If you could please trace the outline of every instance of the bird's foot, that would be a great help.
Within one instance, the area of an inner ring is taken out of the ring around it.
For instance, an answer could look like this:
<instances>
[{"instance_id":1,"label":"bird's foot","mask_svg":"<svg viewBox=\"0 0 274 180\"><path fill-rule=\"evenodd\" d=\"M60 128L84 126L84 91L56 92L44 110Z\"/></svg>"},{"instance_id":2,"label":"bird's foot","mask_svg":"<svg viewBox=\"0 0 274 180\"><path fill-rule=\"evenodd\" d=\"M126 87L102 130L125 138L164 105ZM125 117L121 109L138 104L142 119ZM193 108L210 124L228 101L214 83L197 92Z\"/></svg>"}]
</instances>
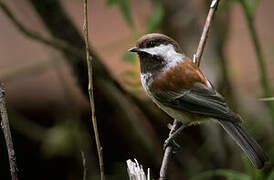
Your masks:
<instances>
[{"instance_id":1,"label":"bird's foot","mask_svg":"<svg viewBox=\"0 0 274 180\"><path fill-rule=\"evenodd\" d=\"M174 140L180 133L184 128L186 126L182 125L177 129L173 131L175 132L172 132L169 136L165 141L163 147L164 151L168 146L172 146L175 150L176 149L180 148L180 145Z\"/></svg>"},{"instance_id":2,"label":"bird's foot","mask_svg":"<svg viewBox=\"0 0 274 180\"><path fill-rule=\"evenodd\" d=\"M171 136L169 137L165 140L163 147L163 151L164 150L169 146L170 146L174 149L172 150L176 150L175 151L181 147L174 139L175 138L172 138Z\"/></svg>"}]
</instances>

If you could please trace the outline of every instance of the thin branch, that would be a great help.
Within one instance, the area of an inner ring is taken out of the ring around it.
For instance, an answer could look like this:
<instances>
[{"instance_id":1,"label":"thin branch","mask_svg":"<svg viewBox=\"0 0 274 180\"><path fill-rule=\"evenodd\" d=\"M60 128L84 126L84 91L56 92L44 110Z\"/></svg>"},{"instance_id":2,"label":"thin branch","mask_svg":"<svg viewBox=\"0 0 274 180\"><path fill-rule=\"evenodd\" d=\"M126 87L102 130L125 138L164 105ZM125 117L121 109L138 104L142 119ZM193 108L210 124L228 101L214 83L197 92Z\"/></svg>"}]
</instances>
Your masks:
<instances>
[{"instance_id":1,"label":"thin branch","mask_svg":"<svg viewBox=\"0 0 274 180\"><path fill-rule=\"evenodd\" d=\"M18 178L17 171L18 171L16 162L16 158L12 140L9 123L7 111L6 105L5 92L4 88L2 84L0 84L0 107L2 122L1 120L1 125L4 135L6 143L8 154L9 159L10 169L12 180L18 180Z\"/></svg>"},{"instance_id":2,"label":"thin branch","mask_svg":"<svg viewBox=\"0 0 274 180\"><path fill-rule=\"evenodd\" d=\"M87 166L87 162L86 157L84 151L81 151L82 162L83 168L83 180L86 180L87 178L87 169L88 171Z\"/></svg>"},{"instance_id":3,"label":"thin branch","mask_svg":"<svg viewBox=\"0 0 274 180\"><path fill-rule=\"evenodd\" d=\"M201 59L206 42L206 40L208 36L209 29L214 16L214 14L217 8L219 1L220 0L212 0L208 14L203 30L198 47L196 53L194 55L194 59L193 59L195 63L199 66L200 64Z\"/></svg>"},{"instance_id":4,"label":"thin branch","mask_svg":"<svg viewBox=\"0 0 274 180\"><path fill-rule=\"evenodd\" d=\"M201 57L202 56L206 41L210 26L219 2L219 0L212 0L208 14L203 30L198 47L196 53L194 54L194 58L193 60L195 64L200 65ZM167 174L168 164L171 158L173 148L171 147L173 146L168 146L165 150L160 171L160 180L163 180L167 178ZM171 137L173 132L177 129L178 129L178 124L177 120L174 120L174 121L169 134L169 137Z\"/></svg>"},{"instance_id":5,"label":"thin branch","mask_svg":"<svg viewBox=\"0 0 274 180\"><path fill-rule=\"evenodd\" d=\"M101 176L101 180L104 180L104 171L103 154L102 147L100 142L99 135L96 118L95 113L94 95L93 90L93 73L92 62L92 58L89 54L89 50L88 31L88 19L87 4L87 0L83 0L84 20L83 30L85 38L86 52L86 57L88 68L88 74L89 82L88 87L90 104L92 115L92 119L93 127L96 143L99 161L100 171Z\"/></svg>"}]
</instances>

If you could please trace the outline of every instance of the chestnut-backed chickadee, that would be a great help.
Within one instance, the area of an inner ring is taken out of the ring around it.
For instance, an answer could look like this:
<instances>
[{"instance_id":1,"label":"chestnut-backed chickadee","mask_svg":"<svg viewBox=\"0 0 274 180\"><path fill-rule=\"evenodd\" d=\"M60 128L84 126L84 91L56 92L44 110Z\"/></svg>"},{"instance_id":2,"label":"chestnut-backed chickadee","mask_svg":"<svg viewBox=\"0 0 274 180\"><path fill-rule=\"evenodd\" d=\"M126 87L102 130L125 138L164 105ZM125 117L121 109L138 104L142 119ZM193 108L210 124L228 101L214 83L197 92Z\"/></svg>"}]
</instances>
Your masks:
<instances>
[{"instance_id":1,"label":"chestnut-backed chickadee","mask_svg":"<svg viewBox=\"0 0 274 180\"><path fill-rule=\"evenodd\" d=\"M173 118L181 122L186 126L188 126L199 122L203 122L205 118L212 118L216 119L236 142L246 154L256 168L261 169L268 158L260 146L256 143L254 139L248 136L246 132L241 128L240 124L242 120L240 116L232 111L227 105L224 99L214 88L195 63L183 53L181 48L176 41L162 34L153 33L145 35L137 41L137 46L128 50L132 52L136 52L139 56L141 69L141 81L144 88L147 93L160 108Z\"/></svg>"}]
</instances>

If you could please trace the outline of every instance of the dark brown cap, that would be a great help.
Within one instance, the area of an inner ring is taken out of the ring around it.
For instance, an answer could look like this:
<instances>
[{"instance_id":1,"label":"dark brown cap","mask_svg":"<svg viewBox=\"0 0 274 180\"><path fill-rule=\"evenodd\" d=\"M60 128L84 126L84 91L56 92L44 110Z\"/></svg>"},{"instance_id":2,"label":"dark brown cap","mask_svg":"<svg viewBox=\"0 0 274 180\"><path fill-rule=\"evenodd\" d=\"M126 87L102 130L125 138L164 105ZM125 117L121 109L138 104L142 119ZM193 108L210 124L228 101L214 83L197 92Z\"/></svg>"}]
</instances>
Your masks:
<instances>
[{"instance_id":1,"label":"dark brown cap","mask_svg":"<svg viewBox=\"0 0 274 180\"><path fill-rule=\"evenodd\" d=\"M138 48L149 48L161 45L162 44L166 45L168 44L172 44L175 48L176 51L182 53L182 49L181 48L177 42L171 38L165 35L157 33L153 33L151 34L147 34L142 37L137 41L136 46Z\"/></svg>"}]
</instances>

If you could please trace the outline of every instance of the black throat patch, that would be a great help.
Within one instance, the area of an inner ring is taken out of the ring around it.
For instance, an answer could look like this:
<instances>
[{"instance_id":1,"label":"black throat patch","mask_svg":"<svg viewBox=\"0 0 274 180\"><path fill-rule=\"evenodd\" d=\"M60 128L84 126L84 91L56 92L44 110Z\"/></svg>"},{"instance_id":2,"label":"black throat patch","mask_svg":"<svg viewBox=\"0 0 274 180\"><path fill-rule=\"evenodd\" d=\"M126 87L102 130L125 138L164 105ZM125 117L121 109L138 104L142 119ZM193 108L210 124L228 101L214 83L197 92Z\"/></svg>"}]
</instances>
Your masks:
<instances>
[{"instance_id":1,"label":"black throat patch","mask_svg":"<svg viewBox=\"0 0 274 180\"><path fill-rule=\"evenodd\" d=\"M161 72L162 70L166 65L166 61L160 56L151 55L146 53L140 53L139 56L140 60L141 72L144 73L151 73L153 77L154 76Z\"/></svg>"}]
</instances>

